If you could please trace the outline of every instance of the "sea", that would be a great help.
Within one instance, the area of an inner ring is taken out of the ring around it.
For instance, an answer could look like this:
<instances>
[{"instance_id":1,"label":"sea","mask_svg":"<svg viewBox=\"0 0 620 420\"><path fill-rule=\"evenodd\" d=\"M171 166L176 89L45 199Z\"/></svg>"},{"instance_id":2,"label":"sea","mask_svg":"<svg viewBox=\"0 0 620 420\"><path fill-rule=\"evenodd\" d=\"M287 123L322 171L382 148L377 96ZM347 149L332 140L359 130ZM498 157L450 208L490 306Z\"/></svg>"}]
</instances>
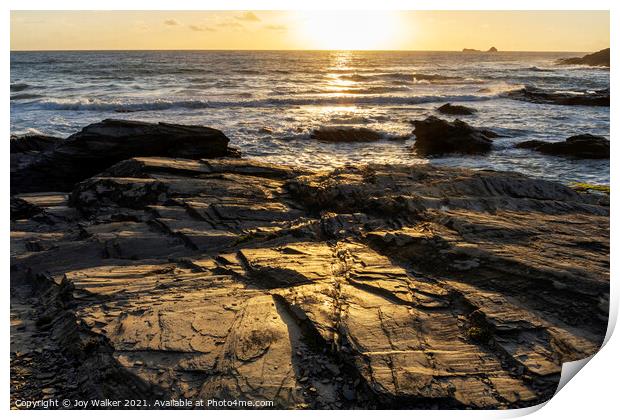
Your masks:
<instances>
[{"instance_id":1,"label":"sea","mask_svg":"<svg viewBox=\"0 0 620 420\"><path fill-rule=\"evenodd\" d=\"M311 169L330 169L349 164L380 163L418 164L423 163L473 168L515 171L564 183L579 182L609 184L609 160L578 160L542 155L532 151L513 148L514 144L527 140L562 141L573 135L587 133L610 137L610 107L570 106L530 103L507 98L506 92L528 86L560 92L608 89L610 84L610 69L557 65L558 59L586 53L502 52L497 53L358 51L74 51L70 52L10 52L10 125L12 134L39 133L57 136L68 136L86 125L109 118L205 125L222 130L245 157ZM492 152L484 156L448 156L426 159L418 158L413 151L412 121L434 115L450 119L455 117L437 115L436 107L448 102L476 108L475 115L458 117L472 125L492 129L506 137L495 139ZM321 142L310 138L311 131L323 127L366 127L383 133L385 139L374 142L337 144Z\"/></svg>"}]
</instances>

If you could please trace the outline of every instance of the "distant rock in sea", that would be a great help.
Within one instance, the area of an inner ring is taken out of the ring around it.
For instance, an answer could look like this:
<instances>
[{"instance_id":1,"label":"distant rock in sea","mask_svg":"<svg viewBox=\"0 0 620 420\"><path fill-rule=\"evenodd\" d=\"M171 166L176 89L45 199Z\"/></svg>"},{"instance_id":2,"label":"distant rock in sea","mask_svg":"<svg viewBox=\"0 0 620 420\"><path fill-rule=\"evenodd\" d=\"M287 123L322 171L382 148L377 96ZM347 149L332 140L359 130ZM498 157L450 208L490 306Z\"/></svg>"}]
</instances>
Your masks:
<instances>
[{"instance_id":1,"label":"distant rock in sea","mask_svg":"<svg viewBox=\"0 0 620 420\"><path fill-rule=\"evenodd\" d=\"M581 159L609 159L610 155L610 143L605 137L588 134L583 134L570 137L562 142L548 142L533 140L520 143L515 147L529 149L545 154L560 156L566 156Z\"/></svg>"},{"instance_id":2,"label":"distant rock in sea","mask_svg":"<svg viewBox=\"0 0 620 420\"><path fill-rule=\"evenodd\" d=\"M463 48L462 52L483 52L483 51L476 49L467 48ZM487 52L498 52L497 48L493 46L486 51Z\"/></svg>"},{"instance_id":3,"label":"distant rock in sea","mask_svg":"<svg viewBox=\"0 0 620 420\"><path fill-rule=\"evenodd\" d=\"M437 111L443 114L450 115L472 115L477 111L473 108L460 105L452 105L451 103L447 103L436 109Z\"/></svg>"},{"instance_id":4,"label":"distant rock in sea","mask_svg":"<svg viewBox=\"0 0 620 420\"><path fill-rule=\"evenodd\" d=\"M606 48L597 52L580 57L576 57L561 59L559 60L559 64L570 65L582 65L597 66L610 67L610 48Z\"/></svg>"}]
</instances>

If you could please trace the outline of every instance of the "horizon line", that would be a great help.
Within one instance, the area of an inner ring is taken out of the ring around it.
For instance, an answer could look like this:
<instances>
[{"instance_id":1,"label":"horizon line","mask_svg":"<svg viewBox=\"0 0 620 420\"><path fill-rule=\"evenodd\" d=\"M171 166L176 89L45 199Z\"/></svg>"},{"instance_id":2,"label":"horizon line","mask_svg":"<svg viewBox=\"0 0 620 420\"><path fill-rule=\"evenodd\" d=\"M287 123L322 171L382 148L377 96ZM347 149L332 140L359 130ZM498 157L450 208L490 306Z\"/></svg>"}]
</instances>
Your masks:
<instances>
[{"instance_id":1,"label":"horizon line","mask_svg":"<svg viewBox=\"0 0 620 420\"><path fill-rule=\"evenodd\" d=\"M477 53L493 54L525 52L556 53L584 53L600 51L611 47L607 47L599 50L586 51L568 50L499 50L496 52L490 52L486 50L469 51L457 50L425 50L403 49L193 49L195 48L182 49L89 49L10 49L9 53L18 52L161 52L166 51L170 52L179 51L191 51L202 52L206 51L221 52L235 51L254 52L262 51L263 52L325 52L338 51L361 52L454 52L470 54Z\"/></svg>"}]
</instances>

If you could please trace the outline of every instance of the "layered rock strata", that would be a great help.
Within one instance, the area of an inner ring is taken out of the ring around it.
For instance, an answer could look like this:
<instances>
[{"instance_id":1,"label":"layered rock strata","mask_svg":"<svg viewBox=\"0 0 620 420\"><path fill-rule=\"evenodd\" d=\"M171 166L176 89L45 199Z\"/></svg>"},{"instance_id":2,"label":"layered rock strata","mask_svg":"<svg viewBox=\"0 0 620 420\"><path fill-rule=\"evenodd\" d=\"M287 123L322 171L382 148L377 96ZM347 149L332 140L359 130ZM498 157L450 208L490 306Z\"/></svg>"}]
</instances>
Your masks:
<instances>
[{"instance_id":1,"label":"layered rock strata","mask_svg":"<svg viewBox=\"0 0 620 420\"><path fill-rule=\"evenodd\" d=\"M510 173L417 166L375 165L312 173L238 158L194 159L134 156L76 184L70 192L20 193L11 198L12 398L140 398L152 402L171 398L269 400L281 408L504 408L530 406L553 396L563 363L592 355L599 348L606 329L609 292L609 205L606 197L578 193L562 185Z\"/></svg>"}]
</instances>

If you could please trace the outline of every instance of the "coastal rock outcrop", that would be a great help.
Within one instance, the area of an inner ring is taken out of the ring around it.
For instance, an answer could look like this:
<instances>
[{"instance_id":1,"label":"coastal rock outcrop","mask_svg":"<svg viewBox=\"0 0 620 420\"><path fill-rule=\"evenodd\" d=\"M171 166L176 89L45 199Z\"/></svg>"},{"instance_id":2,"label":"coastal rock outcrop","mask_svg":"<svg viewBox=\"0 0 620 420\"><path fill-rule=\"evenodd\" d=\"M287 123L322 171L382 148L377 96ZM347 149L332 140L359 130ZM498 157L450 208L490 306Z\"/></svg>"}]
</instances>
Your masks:
<instances>
[{"instance_id":1,"label":"coastal rock outcrop","mask_svg":"<svg viewBox=\"0 0 620 420\"><path fill-rule=\"evenodd\" d=\"M452 105L451 103L447 103L437 108L437 111L443 114L450 115L471 115L475 114L476 110L474 108L468 107L461 105Z\"/></svg>"},{"instance_id":2,"label":"coastal rock outcrop","mask_svg":"<svg viewBox=\"0 0 620 420\"><path fill-rule=\"evenodd\" d=\"M11 401L27 397L139 399L151 402L174 399L270 400L277 408L507 408L531 406L551 398L557 387L563 362L581 359L595 353L605 336L609 297L609 204L605 197L579 193L565 186L512 173L412 165L372 165L311 172L239 158L192 159L149 156L126 159L74 185L70 193L45 192L13 194L11 201L11 316L12 345L11 362Z\"/></svg>"},{"instance_id":3,"label":"coastal rock outcrop","mask_svg":"<svg viewBox=\"0 0 620 420\"><path fill-rule=\"evenodd\" d=\"M610 93L609 89L594 91L572 92L562 92L550 91L529 86L524 88L508 92L503 95L511 99L520 100L535 103L566 105L604 106L610 106Z\"/></svg>"},{"instance_id":4,"label":"coastal rock outcrop","mask_svg":"<svg viewBox=\"0 0 620 420\"><path fill-rule=\"evenodd\" d=\"M229 140L221 131L207 127L108 119L96 124L91 124L44 153L21 160L11 168L11 189L13 193L22 192L51 191L69 191L75 183L95 174L122 160L137 156L159 156L189 158L202 158L227 156L234 152L228 148Z\"/></svg>"},{"instance_id":5,"label":"coastal rock outcrop","mask_svg":"<svg viewBox=\"0 0 620 420\"><path fill-rule=\"evenodd\" d=\"M362 127L323 127L318 129L313 130L310 136L313 139L329 142L364 142L380 140L383 136L382 134L370 129Z\"/></svg>"},{"instance_id":6,"label":"coastal rock outcrop","mask_svg":"<svg viewBox=\"0 0 620 420\"><path fill-rule=\"evenodd\" d=\"M431 116L423 120L413 121L414 129L414 135L417 137L414 145L414 151L421 156L434 156L452 153L477 154L486 153L490 151L492 146L492 141L486 133L462 121L457 119L451 122Z\"/></svg>"},{"instance_id":7,"label":"coastal rock outcrop","mask_svg":"<svg viewBox=\"0 0 620 420\"><path fill-rule=\"evenodd\" d=\"M610 48L606 48L597 52L580 57L575 57L567 58L559 60L559 64L570 65L580 65L599 66L610 67Z\"/></svg>"},{"instance_id":8,"label":"coastal rock outcrop","mask_svg":"<svg viewBox=\"0 0 620 420\"><path fill-rule=\"evenodd\" d=\"M10 136L10 154L20 153L49 151L62 143L64 139L56 137L37 134L28 134L21 136Z\"/></svg>"},{"instance_id":9,"label":"coastal rock outcrop","mask_svg":"<svg viewBox=\"0 0 620 420\"><path fill-rule=\"evenodd\" d=\"M610 155L610 143L605 137L587 134L572 136L561 142L548 142L535 140L518 143L515 147L534 150L541 153L559 156L565 156L584 159L609 159Z\"/></svg>"}]
</instances>

